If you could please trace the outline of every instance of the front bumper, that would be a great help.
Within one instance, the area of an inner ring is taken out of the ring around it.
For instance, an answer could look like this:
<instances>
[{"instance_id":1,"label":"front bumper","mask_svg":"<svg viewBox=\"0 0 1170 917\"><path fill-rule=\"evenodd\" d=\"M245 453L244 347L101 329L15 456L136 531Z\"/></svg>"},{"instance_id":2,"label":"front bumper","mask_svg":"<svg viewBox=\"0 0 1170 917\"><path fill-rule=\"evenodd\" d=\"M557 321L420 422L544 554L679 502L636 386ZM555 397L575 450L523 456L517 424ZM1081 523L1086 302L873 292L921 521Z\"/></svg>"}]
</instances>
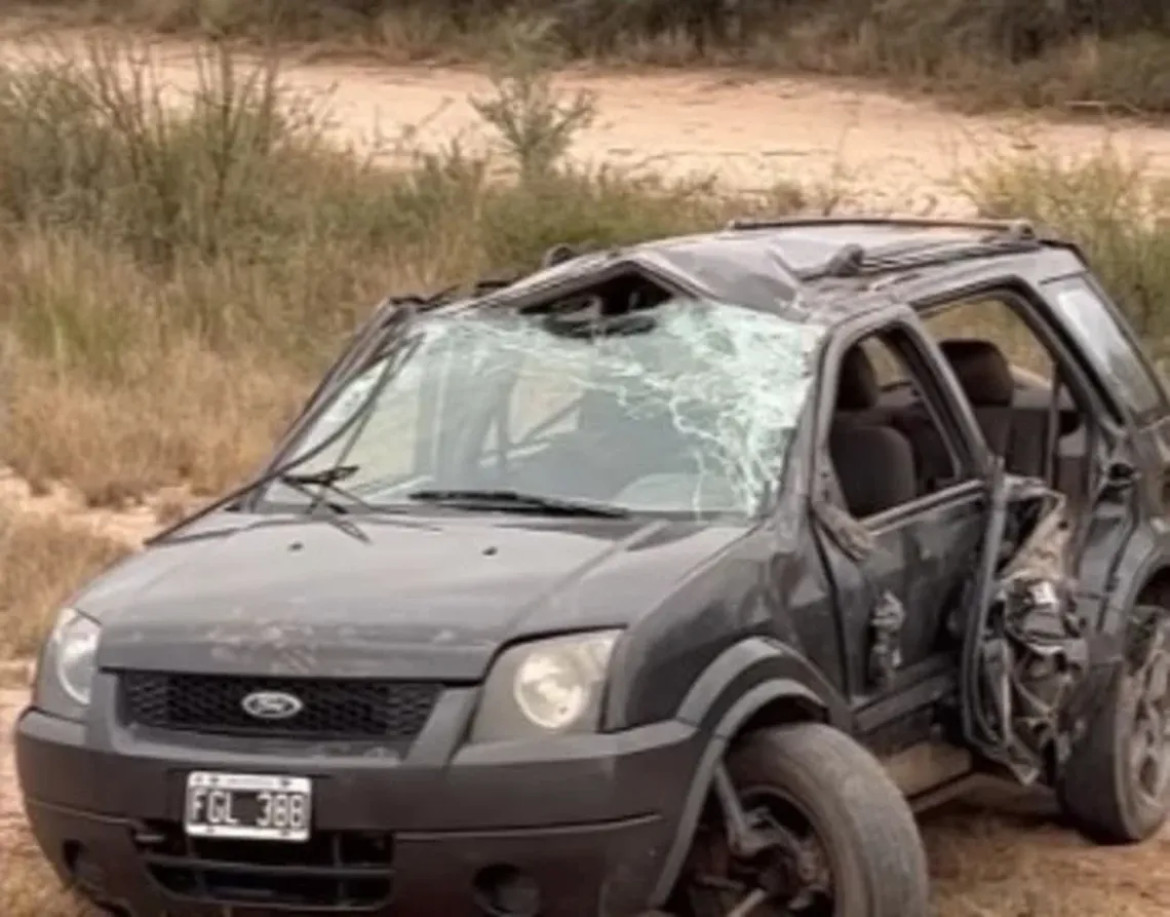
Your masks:
<instances>
[{"instance_id":1,"label":"front bumper","mask_svg":"<svg viewBox=\"0 0 1170 917\"><path fill-rule=\"evenodd\" d=\"M701 737L682 723L666 723L611 735L562 737L554 741L460 748L461 730L441 725L463 722L475 698L470 691L449 691L431 723L404 757L374 749L304 746L130 731L99 717L81 725L27 710L16 729L18 771L34 836L59 875L93 898L137 917L225 914L294 913L361 913L437 917L483 913L484 888L514 870L531 880L539 891L542 917L622 917L646 910L670 848L702 749ZM195 769L307 776L314 782L313 839L306 845L187 840L181 828L186 773Z\"/></svg>"}]
</instances>

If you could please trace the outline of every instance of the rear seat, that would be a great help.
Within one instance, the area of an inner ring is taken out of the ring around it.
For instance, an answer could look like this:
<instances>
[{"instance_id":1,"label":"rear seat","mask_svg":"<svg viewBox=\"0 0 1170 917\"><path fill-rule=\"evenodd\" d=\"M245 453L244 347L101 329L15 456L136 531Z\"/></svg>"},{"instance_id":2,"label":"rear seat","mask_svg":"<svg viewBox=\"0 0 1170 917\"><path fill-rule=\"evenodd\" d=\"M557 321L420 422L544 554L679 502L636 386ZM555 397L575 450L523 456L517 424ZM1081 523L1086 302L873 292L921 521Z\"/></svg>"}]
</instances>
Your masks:
<instances>
[{"instance_id":1,"label":"rear seat","mask_svg":"<svg viewBox=\"0 0 1170 917\"><path fill-rule=\"evenodd\" d=\"M879 494L865 493L859 477L865 473L865 449L883 450L883 471L871 467L870 476L902 474L888 468L905 465L892 454L901 450L887 434L871 432L877 429L900 435L910 449L918 497L952 483L955 470L950 456L923 404L918 401L903 407L884 406L876 372L865 351L857 345L847 351L842 361L831 445L843 487L852 488L853 498L867 506L879 501ZM1009 473L1039 477L1044 475L1045 438L1051 393L1024 389L1017 391L1011 367L1002 351L991 340L962 338L941 341L939 345L970 405L990 451L1005 458ZM1061 412L1062 433L1066 435L1078 429L1076 409L1070 404ZM840 432L846 427L864 427L871 431L853 436ZM912 499L902 494L891 494L881 499ZM1068 463L1083 459L1075 450ZM862 459L849 454L853 450L861 450ZM846 483L845 474L855 476Z\"/></svg>"},{"instance_id":2,"label":"rear seat","mask_svg":"<svg viewBox=\"0 0 1170 917\"><path fill-rule=\"evenodd\" d=\"M990 341L967 339L952 339L940 343L940 348L951 364L974 410L989 446L993 452L1004 457L1006 469L1013 474L1043 478L1046 473L1046 457L1049 446L1052 392L1050 388L1017 388L1010 366L1001 351ZM1064 437L1080 432L1079 414L1066 391L1061 394L1058 435ZM1075 441L1063 443L1064 461L1079 461L1084 445ZM1074 467L1074 478L1079 471Z\"/></svg>"},{"instance_id":3,"label":"rear seat","mask_svg":"<svg viewBox=\"0 0 1170 917\"><path fill-rule=\"evenodd\" d=\"M974 339L951 339L940 342L940 349L950 364L971 406L989 448L996 455L1008 457L1012 436L1015 386L1008 361L998 347L990 341Z\"/></svg>"}]
</instances>

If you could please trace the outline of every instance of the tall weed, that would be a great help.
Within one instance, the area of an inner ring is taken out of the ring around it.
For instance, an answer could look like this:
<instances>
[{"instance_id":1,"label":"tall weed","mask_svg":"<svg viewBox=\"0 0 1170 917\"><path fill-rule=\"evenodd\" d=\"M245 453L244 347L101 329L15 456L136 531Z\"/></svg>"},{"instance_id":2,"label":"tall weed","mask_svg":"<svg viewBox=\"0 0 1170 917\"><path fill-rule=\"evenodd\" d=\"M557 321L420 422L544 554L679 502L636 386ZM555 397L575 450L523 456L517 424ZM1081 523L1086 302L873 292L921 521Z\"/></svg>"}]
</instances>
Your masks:
<instances>
[{"instance_id":1,"label":"tall weed","mask_svg":"<svg viewBox=\"0 0 1170 917\"><path fill-rule=\"evenodd\" d=\"M1159 358L1170 357L1170 261L1170 185L1151 174L1144 160L1127 157L1108 145L1093 156L1074 160L1033 154L992 159L963 176L963 187L982 215L994 218L1027 217L1057 230L1082 246L1096 270Z\"/></svg>"},{"instance_id":2,"label":"tall weed","mask_svg":"<svg viewBox=\"0 0 1170 917\"><path fill-rule=\"evenodd\" d=\"M407 156L408 166L391 171L323 142L323 110L281 90L278 60L246 61L222 45L201 50L198 88L187 100L168 94L149 58L133 45L93 42L80 61L53 56L27 67L0 66L0 259L0 330L7 340L6 433L0 440L0 457L34 480L70 479L94 502L118 502L182 480L203 491L219 490L257 461L322 364L377 297L412 287L434 287L531 269L554 243L601 246L718 225L750 204L722 197L707 184L669 185L612 172L569 169L562 158L592 104L557 93L544 60L536 57L500 76L495 95L480 100L489 127L514 126L496 163L458 147Z\"/></svg>"},{"instance_id":3,"label":"tall weed","mask_svg":"<svg viewBox=\"0 0 1170 917\"><path fill-rule=\"evenodd\" d=\"M495 96L491 98L472 98L471 104L482 120L499 134L506 152L519 168L522 181L542 180L552 174L568 152L575 135L592 124L597 114L595 97L583 89L566 98L555 91L549 73L550 64L555 60L555 49L551 43L548 24L519 23L510 32L493 69L492 78Z\"/></svg>"}]
</instances>

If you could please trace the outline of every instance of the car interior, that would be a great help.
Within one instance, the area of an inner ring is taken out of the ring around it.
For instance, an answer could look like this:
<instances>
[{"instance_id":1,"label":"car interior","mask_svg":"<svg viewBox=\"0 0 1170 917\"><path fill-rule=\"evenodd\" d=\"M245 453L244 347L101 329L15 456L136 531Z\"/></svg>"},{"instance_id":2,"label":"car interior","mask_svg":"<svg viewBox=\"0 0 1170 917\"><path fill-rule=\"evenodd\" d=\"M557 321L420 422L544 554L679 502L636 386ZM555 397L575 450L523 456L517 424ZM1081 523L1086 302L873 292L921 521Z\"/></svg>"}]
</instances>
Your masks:
<instances>
[{"instance_id":1,"label":"car interior","mask_svg":"<svg viewBox=\"0 0 1170 917\"><path fill-rule=\"evenodd\" d=\"M985 299L975 303L958 303L925 319L969 403L990 451L1003 458L1008 473L1037 478L1065 493L1073 507L1087 498L1089 482L1089 430L1083 413L1061 381L1050 352L1007 301ZM829 439L830 455L847 508L857 519L874 515L961 483L965 474L924 394L924 389L904 351L888 334L877 333L854 344L844 355L839 372L837 402Z\"/></svg>"}]
</instances>

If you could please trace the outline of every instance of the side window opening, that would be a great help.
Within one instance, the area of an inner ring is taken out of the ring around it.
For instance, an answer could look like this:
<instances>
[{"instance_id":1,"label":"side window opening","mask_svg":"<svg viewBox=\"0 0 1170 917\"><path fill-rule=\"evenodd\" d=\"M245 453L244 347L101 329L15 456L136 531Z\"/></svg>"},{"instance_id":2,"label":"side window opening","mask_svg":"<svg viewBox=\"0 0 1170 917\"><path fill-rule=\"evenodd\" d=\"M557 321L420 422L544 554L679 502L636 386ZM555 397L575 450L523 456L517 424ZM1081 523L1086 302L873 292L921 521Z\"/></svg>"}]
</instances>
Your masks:
<instances>
[{"instance_id":1,"label":"side window opening","mask_svg":"<svg viewBox=\"0 0 1170 917\"><path fill-rule=\"evenodd\" d=\"M1025 304L1008 292L999 295L989 294L940 306L923 317L924 323L947 359L969 401L990 450L1004 459L1008 473L1038 478L1066 494L1075 506L1088 495L1092 441L1089 412L1082 408L1067 385L1052 348L1022 314Z\"/></svg>"},{"instance_id":2,"label":"side window opening","mask_svg":"<svg viewBox=\"0 0 1170 917\"><path fill-rule=\"evenodd\" d=\"M838 369L837 401L829 433L829 456L847 508L857 519L872 516L937 493L970 478L941 422L938 408L910 358L912 344L898 331L888 329L870 335L848 348Z\"/></svg>"}]
</instances>

